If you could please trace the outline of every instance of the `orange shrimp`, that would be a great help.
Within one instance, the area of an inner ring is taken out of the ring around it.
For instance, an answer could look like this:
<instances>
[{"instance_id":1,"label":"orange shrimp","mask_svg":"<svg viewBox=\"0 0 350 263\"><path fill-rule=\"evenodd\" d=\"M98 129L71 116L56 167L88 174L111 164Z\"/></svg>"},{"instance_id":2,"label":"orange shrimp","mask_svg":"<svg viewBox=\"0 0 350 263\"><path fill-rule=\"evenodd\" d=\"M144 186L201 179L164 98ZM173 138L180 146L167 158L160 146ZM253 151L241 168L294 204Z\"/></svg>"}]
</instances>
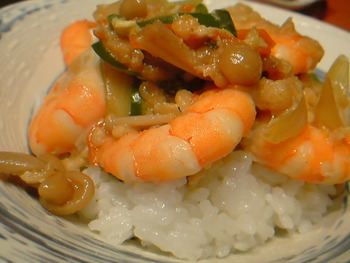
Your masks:
<instances>
[{"instance_id":1,"label":"orange shrimp","mask_svg":"<svg viewBox=\"0 0 350 263\"><path fill-rule=\"evenodd\" d=\"M295 75L307 72L315 68L318 63L322 58L324 54L324 51L321 45L317 41L306 36L301 35L296 31L292 19L289 19L280 27L266 20L251 8L243 4L238 4L235 6L228 9L231 14L233 20L238 31L250 29L255 27L266 31L274 42L274 46L271 51L271 55L287 61L292 64L294 68L293 72Z\"/></svg>"},{"instance_id":2,"label":"orange shrimp","mask_svg":"<svg viewBox=\"0 0 350 263\"><path fill-rule=\"evenodd\" d=\"M322 86L309 84L308 90L304 89L297 92L298 102L293 102L292 108L286 109L282 113L274 112L265 112L260 114L249 137L242 142L243 149L251 152L256 157L257 161L275 170L290 176L310 183L329 184L340 184L350 179L350 131L349 127L350 121L348 114L350 103L348 98L349 82L349 60L342 54L335 61L325 76L325 81ZM300 85L292 85L293 91ZM275 81L276 86L282 83ZM277 99L271 99L272 104ZM254 101L259 106L259 100ZM288 81L289 85L295 83Z\"/></svg>"},{"instance_id":3,"label":"orange shrimp","mask_svg":"<svg viewBox=\"0 0 350 263\"><path fill-rule=\"evenodd\" d=\"M300 35L296 32L294 24L291 19L288 19L283 25L279 31L274 34L272 30L266 29L270 34L271 38L276 42L276 44L271 51L271 54L281 59L285 59L293 65L294 69L294 74L298 74L307 72L315 68L318 63L324 55L324 51L321 45L316 41L308 37Z\"/></svg>"},{"instance_id":4,"label":"orange shrimp","mask_svg":"<svg viewBox=\"0 0 350 263\"><path fill-rule=\"evenodd\" d=\"M93 42L93 38L90 30L97 27L97 23L85 20L81 21L78 21L72 24L65 28L61 35L60 44L66 65L68 65L79 55L90 48L90 47Z\"/></svg>"},{"instance_id":5,"label":"orange shrimp","mask_svg":"<svg viewBox=\"0 0 350 263\"><path fill-rule=\"evenodd\" d=\"M346 134L339 138L332 136L331 132L325 129L321 129L309 124L296 136L289 138L277 144L271 143L263 139L263 125L255 129L250 138L243 142L244 149L253 153L259 163L261 163L275 170L294 178L311 183L330 184L338 184L350 179L350 134Z\"/></svg>"},{"instance_id":6,"label":"orange shrimp","mask_svg":"<svg viewBox=\"0 0 350 263\"><path fill-rule=\"evenodd\" d=\"M99 58L90 50L85 52L69 66L68 70L64 73L47 95L44 102L39 111L33 119L30 125L29 132L29 139L30 147L34 154L38 155L47 152L54 154L63 154L72 151L75 147L78 138L92 125L103 118L105 114L104 85L100 70Z\"/></svg>"},{"instance_id":7,"label":"orange shrimp","mask_svg":"<svg viewBox=\"0 0 350 263\"><path fill-rule=\"evenodd\" d=\"M89 50L91 34L89 30L89 22L85 21L80 21L67 28L62 35L62 52L64 53L66 63L69 64L67 70L54 85L45 99L43 104L36 115L30 123L29 132L29 142L32 152L37 155L45 153L50 153L59 155L71 152L76 146L77 140L95 123L103 118L105 114L104 84L100 67L100 60L96 54L90 48ZM81 45L78 43L86 43Z\"/></svg>"},{"instance_id":8,"label":"orange shrimp","mask_svg":"<svg viewBox=\"0 0 350 263\"><path fill-rule=\"evenodd\" d=\"M117 140L107 136L101 144L97 146L90 143L90 147L96 149L93 153L92 159L107 172L126 182L145 181L161 182L195 174L205 167L229 154L237 145L243 136L248 134L255 119L255 106L250 96L244 92L232 89L214 90L207 91L200 95L196 102L188 108L184 114L163 126L129 134Z\"/></svg>"}]
</instances>

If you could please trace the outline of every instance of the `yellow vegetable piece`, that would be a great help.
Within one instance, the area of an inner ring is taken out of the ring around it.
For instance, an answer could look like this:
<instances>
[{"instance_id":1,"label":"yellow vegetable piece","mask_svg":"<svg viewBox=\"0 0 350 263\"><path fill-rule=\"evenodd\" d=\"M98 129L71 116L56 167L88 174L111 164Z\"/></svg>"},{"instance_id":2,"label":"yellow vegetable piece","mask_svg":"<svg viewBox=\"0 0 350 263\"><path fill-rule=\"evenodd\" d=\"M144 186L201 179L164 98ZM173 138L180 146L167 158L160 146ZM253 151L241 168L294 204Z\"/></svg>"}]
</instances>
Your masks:
<instances>
[{"instance_id":1,"label":"yellow vegetable piece","mask_svg":"<svg viewBox=\"0 0 350 263\"><path fill-rule=\"evenodd\" d=\"M349 102L349 61L347 57L341 54L336 60L326 75L326 77L321 94L319 101L316 108L315 117L315 123L319 124L331 129L335 129L341 127L345 127L349 126L349 118L348 114Z\"/></svg>"},{"instance_id":2,"label":"yellow vegetable piece","mask_svg":"<svg viewBox=\"0 0 350 263\"><path fill-rule=\"evenodd\" d=\"M287 139L295 136L300 133L307 123L307 108L305 99L302 93L300 95L300 99L291 107L281 114L272 119L269 123L267 127L265 135L266 140L272 143L276 144Z\"/></svg>"}]
</instances>

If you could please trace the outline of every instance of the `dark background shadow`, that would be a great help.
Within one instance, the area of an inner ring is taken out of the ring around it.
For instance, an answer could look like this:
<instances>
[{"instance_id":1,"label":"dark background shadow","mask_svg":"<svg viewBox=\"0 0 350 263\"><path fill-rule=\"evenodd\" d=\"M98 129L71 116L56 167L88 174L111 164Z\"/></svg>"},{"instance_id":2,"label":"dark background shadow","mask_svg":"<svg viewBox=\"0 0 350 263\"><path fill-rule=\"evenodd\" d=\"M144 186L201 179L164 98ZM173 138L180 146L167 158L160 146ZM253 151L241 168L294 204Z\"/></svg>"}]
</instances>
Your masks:
<instances>
[{"instance_id":1,"label":"dark background shadow","mask_svg":"<svg viewBox=\"0 0 350 263\"><path fill-rule=\"evenodd\" d=\"M7 5L14 3L19 2L22 0L0 0L0 8L6 5Z\"/></svg>"}]
</instances>

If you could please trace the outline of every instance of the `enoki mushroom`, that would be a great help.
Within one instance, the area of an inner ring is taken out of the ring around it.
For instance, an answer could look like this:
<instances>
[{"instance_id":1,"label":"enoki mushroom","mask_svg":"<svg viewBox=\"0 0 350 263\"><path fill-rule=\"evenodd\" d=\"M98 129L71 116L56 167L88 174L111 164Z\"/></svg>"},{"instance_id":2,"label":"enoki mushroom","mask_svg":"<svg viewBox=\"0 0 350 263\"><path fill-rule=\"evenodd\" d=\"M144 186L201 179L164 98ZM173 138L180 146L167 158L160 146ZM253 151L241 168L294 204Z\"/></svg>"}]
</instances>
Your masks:
<instances>
[{"instance_id":1,"label":"enoki mushroom","mask_svg":"<svg viewBox=\"0 0 350 263\"><path fill-rule=\"evenodd\" d=\"M36 157L28 154L20 153L0 152L0 171L5 177L14 176L18 177L27 184L37 189L39 196L39 200L43 207L53 214L60 215L68 215L82 209L87 206L92 199L95 191L93 182L89 176L81 172L75 171L67 171L61 161L56 157L52 155L48 155Z\"/></svg>"}]
</instances>

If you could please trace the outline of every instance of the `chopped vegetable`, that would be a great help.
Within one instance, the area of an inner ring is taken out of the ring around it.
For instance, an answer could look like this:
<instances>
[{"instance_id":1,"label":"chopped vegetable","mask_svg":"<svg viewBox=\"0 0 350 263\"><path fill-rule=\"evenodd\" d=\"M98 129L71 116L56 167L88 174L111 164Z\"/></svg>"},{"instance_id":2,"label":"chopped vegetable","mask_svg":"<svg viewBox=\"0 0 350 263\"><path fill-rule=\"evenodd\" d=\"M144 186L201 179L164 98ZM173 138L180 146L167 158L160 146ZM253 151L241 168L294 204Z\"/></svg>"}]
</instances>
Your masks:
<instances>
[{"instance_id":1,"label":"chopped vegetable","mask_svg":"<svg viewBox=\"0 0 350 263\"><path fill-rule=\"evenodd\" d=\"M106 63L103 63L102 66L103 77L105 85L106 95L106 111L107 115L113 115L117 117L126 116L130 115L130 105L129 101L130 93L130 87L133 82L133 77L130 76L119 70L117 70Z\"/></svg>"},{"instance_id":2,"label":"chopped vegetable","mask_svg":"<svg viewBox=\"0 0 350 263\"><path fill-rule=\"evenodd\" d=\"M197 5L194 10L195 13L208 13L208 10L206 6L202 3L201 3Z\"/></svg>"},{"instance_id":3,"label":"chopped vegetable","mask_svg":"<svg viewBox=\"0 0 350 263\"><path fill-rule=\"evenodd\" d=\"M348 117L349 101L348 95L349 87L349 61L345 56L341 55L337 59L333 64L326 76L319 101L316 108L315 117L315 122L319 124L323 125L331 129L336 129L336 128L349 126L349 115Z\"/></svg>"},{"instance_id":4,"label":"chopped vegetable","mask_svg":"<svg viewBox=\"0 0 350 263\"><path fill-rule=\"evenodd\" d=\"M105 63L102 66L103 76L105 84L106 96L106 111L107 115L112 115L118 117L140 115L142 114L142 110L141 106L142 102L142 98L138 92L138 89L140 82L137 78L123 72L112 67L109 64Z\"/></svg>"},{"instance_id":5,"label":"chopped vegetable","mask_svg":"<svg viewBox=\"0 0 350 263\"><path fill-rule=\"evenodd\" d=\"M287 139L295 136L300 133L307 123L307 108L305 99L302 93L298 102L294 103L294 105L283 113L272 119L268 125L266 134L265 135L267 141L277 144Z\"/></svg>"},{"instance_id":6,"label":"chopped vegetable","mask_svg":"<svg viewBox=\"0 0 350 263\"><path fill-rule=\"evenodd\" d=\"M132 75L139 76L140 74L131 70L127 67L118 61L104 46L101 40L92 45L92 47L95 52L101 59L109 64L114 67L120 70L125 71L130 74Z\"/></svg>"},{"instance_id":7,"label":"chopped vegetable","mask_svg":"<svg viewBox=\"0 0 350 263\"><path fill-rule=\"evenodd\" d=\"M193 50L191 49L165 25L159 21L155 21L155 22L146 26L143 30L139 32L135 41L139 48L146 51L154 57L158 57L172 65L185 71L193 75L198 77L203 78L203 77L199 70L196 70L196 65L198 65L198 60Z\"/></svg>"},{"instance_id":8,"label":"chopped vegetable","mask_svg":"<svg viewBox=\"0 0 350 263\"><path fill-rule=\"evenodd\" d=\"M214 64L219 60L209 60L209 54L220 47L217 43L218 39L234 40L237 33L230 14L227 10L221 9L209 13L205 5L203 5L201 0L188 0L190 1L168 3L170 12L163 15L142 21L139 16L129 20L117 13L113 14L108 14L107 20L109 24L103 26L96 36L101 40L92 46L95 52L105 61L114 67L137 77L153 81L174 79L178 77L188 80L195 77L207 80L211 79L218 85L225 85L227 81ZM130 64L125 65L124 59L126 55L113 49L115 39L120 39L123 44L125 40L125 46L129 53ZM187 24L186 30L180 30L181 19L185 20ZM203 57L205 48L207 48L206 58ZM190 33L193 22L193 34ZM182 34L186 35L186 40ZM132 64L131 68L127 67Z\"/></svg>"},{"instance_id":9,"label":"chopped vegetable","mask_svg":"<svg viewBox=\"0 0 350 263\"><path fill-rule=\"evenodd\" d=\"M202 25L209 27L214 27L222 29L225 29L231 33L232 35L237 36L237 33L231 17L228 11L223 9L218 9L220 10L216 10L209 14L207 13L178 13L171 15L160 17L153 18L148 20L137 22L140 27L145 27L145 26L153 23L157 20L165 24L171 24L177 19L184 14L188 14L198 19L198 22Z\"/></svg>"}]
</instances>

